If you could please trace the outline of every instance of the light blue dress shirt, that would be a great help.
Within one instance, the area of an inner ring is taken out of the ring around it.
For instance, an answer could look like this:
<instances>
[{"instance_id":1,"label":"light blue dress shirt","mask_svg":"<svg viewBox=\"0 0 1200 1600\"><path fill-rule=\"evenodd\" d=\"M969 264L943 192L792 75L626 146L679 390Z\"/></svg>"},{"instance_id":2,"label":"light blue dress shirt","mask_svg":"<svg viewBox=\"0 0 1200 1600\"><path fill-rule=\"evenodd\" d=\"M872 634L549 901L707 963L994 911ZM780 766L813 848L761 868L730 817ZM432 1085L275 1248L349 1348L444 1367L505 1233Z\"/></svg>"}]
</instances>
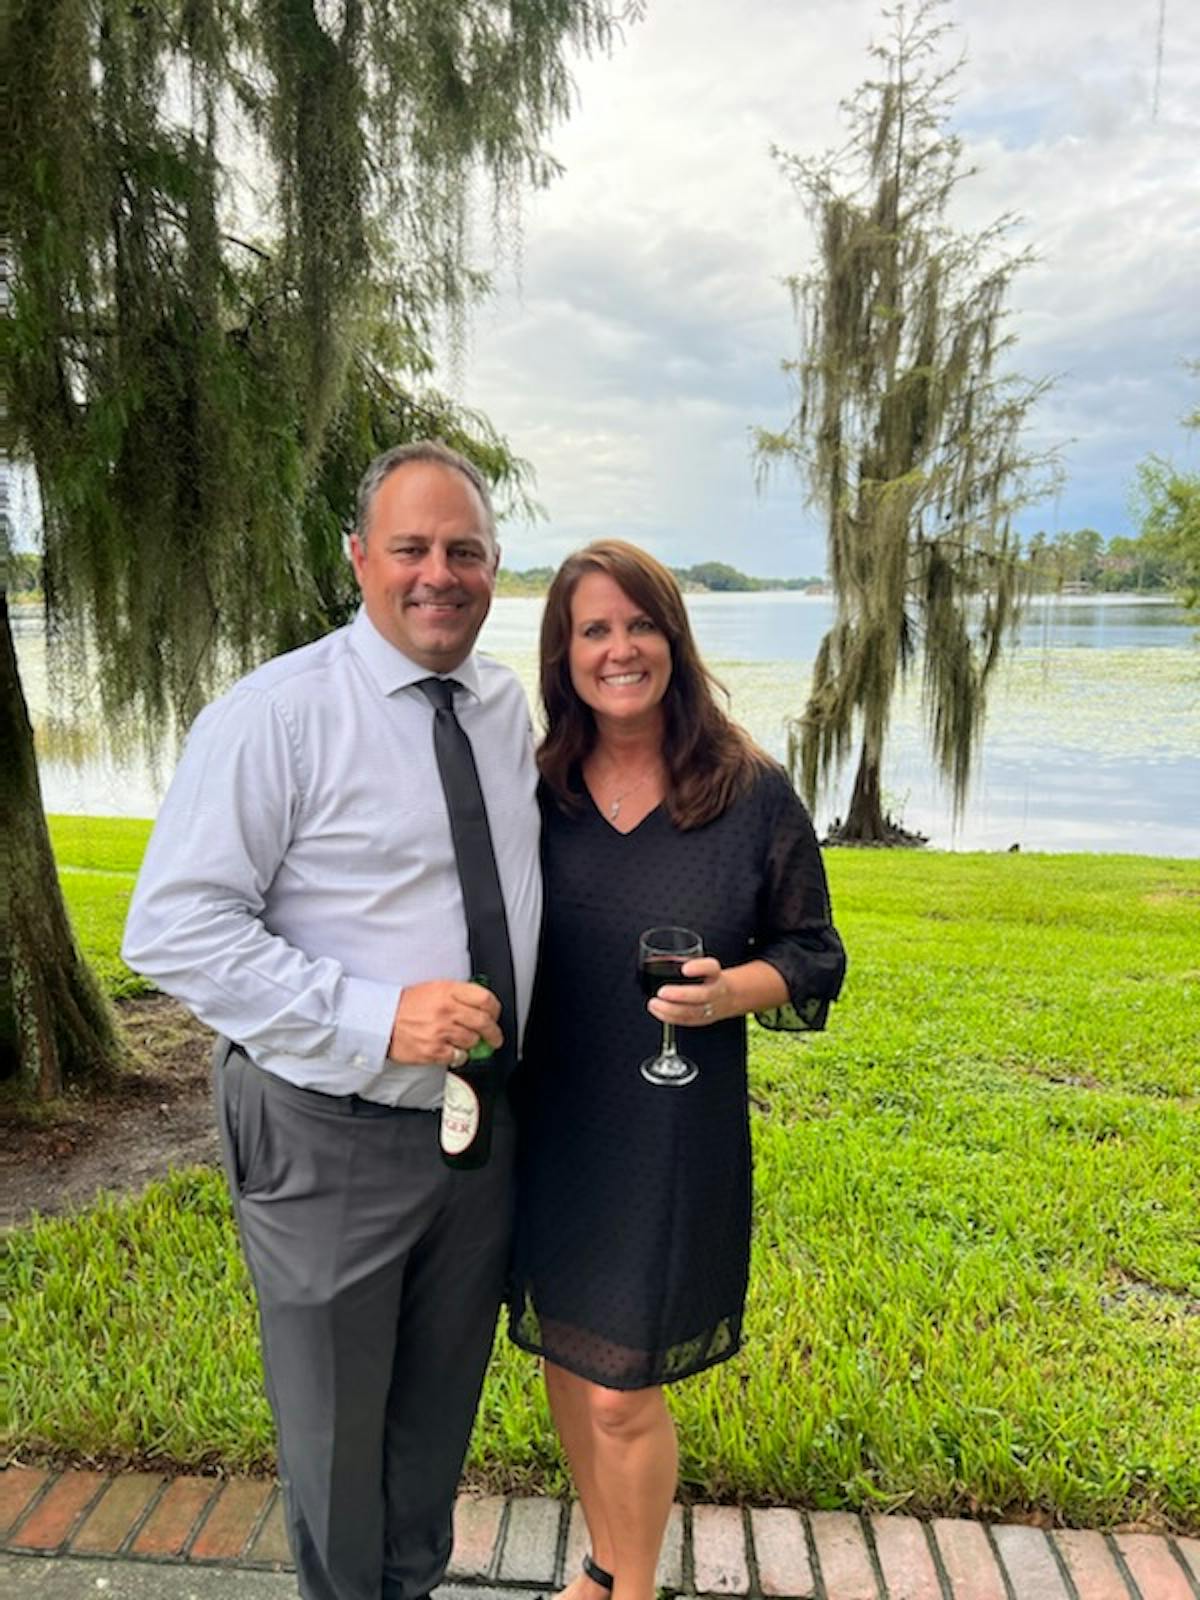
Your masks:
<instances>
[{"instance_id":1,"label":"light blue dress shirt","mask_svg":"<svg viewBox=\"0 0 1200 1600\"><path fill-rule=\"evenodd\" d=\"M130 907L122 953L128 964L187 1005L203 1022L240 1044L258 1065L306 1088L431 1109L441 1102L443 1067L386 1060L397 1002L408 984L471 976L466 926L447 811L432 748L433 710L415 683L430 674L388 643L361 609L352 624L254 671L197 717L156 823ZM542 912L536 774L528 704L516 676L494 660L473 654L452 674L463 686L455 707L475 751L507 911L521 1030L528 1014Z\"/></svg>"}]
</instances>

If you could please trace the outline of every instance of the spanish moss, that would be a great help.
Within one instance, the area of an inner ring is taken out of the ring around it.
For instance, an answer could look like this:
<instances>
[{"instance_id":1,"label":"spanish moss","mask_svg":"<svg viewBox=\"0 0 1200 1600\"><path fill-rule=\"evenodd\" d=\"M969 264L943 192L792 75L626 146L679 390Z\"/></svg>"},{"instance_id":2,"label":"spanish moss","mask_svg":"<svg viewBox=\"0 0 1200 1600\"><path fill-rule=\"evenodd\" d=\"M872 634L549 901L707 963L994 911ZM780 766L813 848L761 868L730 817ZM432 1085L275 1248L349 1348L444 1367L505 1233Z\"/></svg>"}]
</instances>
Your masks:
<instances>
[{"instance_id":1,"label":"spanish moss","mask_svg":"<svg viewBox=\"0 0 1200 1600\"><path fill-rule=\"evenodd\" d=\"M153 756L234 673L345 621L357 598L342 546L361 469L381 448L435 433L475 459L511 505L528 506L529 471L487 421L430 388L434 331L457 326L488 281L468 255L471 199L490 196L492 217L512 216L523 187L548 181L558 169L544 141L570 106L569 54L607 48L621 16L595 0L14 0L6 32L10 63L11 421L17 454L33 463L41 499L45 597L55 681L98 686L106 734L140 739ZM14 886L0 1005L1 1073L44 1095L111 1060L114 1047L66 924L41 810L32 746L5 610L2 728L8 744L2 845Z\"/></svg>"},{"instance_id":2,"label":"spanish moss","mask_svg":"<svg viewBox=\"0 0 1200 1600\"><path fill-rule=\"evenodd\" d=\"M798 390L798 406L786 430L756 433L759 469L781 460L796 464L825 520L836 620L820 646L807 707L791 728L790 756L810 805L835 780L857 742L860 758L849 814L837 836L847 842L883 842L899 834L884 815L880 778L892 704L904 680L917 671L931 750L960 811L968 791L992 674L1023 602L1020 549L1012 524L1017 509L1048 492L1054 463L1022 442L1027 415L1047 386L996 371L1011 339L1005 328L1007 292L1028 256L1003 250L1014 219L1005 217L977 234L958 233L945 218L954 189L970 175L948 123L957 64L939 64L947 26L936 19L943 0L926 0L913 11L896 9L887 42L872 49L882 74L865 82L845 108L850 132L845 146L813 160L774 152L814 226L819 255L813 271L789 280L801 334L800 356L783 364Z\"/></svg>"}]
</instances>

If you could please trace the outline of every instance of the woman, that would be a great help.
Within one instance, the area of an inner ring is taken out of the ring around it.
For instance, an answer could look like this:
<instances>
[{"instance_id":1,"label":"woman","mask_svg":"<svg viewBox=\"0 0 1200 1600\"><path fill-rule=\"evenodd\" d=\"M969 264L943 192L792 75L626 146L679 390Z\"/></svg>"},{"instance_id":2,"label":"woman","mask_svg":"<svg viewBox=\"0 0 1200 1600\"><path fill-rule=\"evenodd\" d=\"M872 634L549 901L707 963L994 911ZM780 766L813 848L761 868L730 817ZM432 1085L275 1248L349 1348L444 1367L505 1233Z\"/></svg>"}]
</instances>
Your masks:
<instances>
[{"instance_id":1,"label":"woman","mask_svg":"<svg viewBox=\"0 0 1200 1600\"><path fill-rule=\"evenodd\" d=\"M517 1344L544 1357L549 1401L586 1517L592 1552L565 1594L579 1600L628 1600L653 1600L657 1560L676 1483L677 1441L661 1387L729 1357L739 1349L748 1264L751 1198L744 1017L753 1011L772 1027L819 1028L840 986L845 959L831 919L824 873L811 825L786 776L721 710L693 640L681 593L668 569L636 547L614 539L593 544L565 561L550 587L541 634L541 685L548 730L540 750L547 910L537 997L529 1032L510 1333ZM667 985L647 1003L638 988L638 934L668 923L702 933L705 953L681 969L693 983ZM700 1069L687 1087L659 1087L644 1080L638 1063L655 1053L664 1021L680 1026L682 1050Z\"/></svg>"}]
</instances>

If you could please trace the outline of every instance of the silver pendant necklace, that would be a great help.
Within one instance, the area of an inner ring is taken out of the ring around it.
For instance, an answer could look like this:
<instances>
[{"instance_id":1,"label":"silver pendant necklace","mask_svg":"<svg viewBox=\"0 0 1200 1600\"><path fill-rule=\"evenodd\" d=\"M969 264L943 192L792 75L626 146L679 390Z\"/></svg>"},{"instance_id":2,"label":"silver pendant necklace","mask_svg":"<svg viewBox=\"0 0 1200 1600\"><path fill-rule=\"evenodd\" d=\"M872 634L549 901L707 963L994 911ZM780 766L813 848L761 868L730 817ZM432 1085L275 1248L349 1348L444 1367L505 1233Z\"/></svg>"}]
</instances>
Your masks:
<instances>
[{"instance_id":1,"label":"silver pendant necklace","mask_svg":"<svg viewBox=\"0 0 1200 1600\"><path fill-rule=\"evenodd\" d=\"M641 776L637 781L620 792L608 803L608 821L615 822L619 816L623 800L646 783L656 769L650 769Z\"/></svg>"}]
</instances>

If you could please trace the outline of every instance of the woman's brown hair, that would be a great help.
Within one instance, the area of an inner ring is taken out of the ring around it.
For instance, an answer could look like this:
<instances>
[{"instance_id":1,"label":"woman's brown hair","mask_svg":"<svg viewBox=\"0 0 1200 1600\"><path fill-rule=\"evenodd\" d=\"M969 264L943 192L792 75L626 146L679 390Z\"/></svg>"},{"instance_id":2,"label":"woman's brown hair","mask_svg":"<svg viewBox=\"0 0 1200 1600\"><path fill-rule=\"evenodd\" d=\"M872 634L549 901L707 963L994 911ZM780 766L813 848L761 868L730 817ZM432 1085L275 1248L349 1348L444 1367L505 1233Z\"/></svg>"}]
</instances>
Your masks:
<instances>
[{"instance_id":1,"label":"woman's brown hair","mask_svg":"<svg viewBox=\"0 0 1200 1600\"><path fill-rule=\"evenodd\" d=\"M578 697L570 678L571 605L576 586L589 571L607 574L654 623L669 642L672 671L662 703L664 718L663 754L667 772L665 806L673 824L684 831L718 818L750 786L756 773L771 761L718 705L716 695L726 691L701 662L679 585L664 564L632 544L616 539L597 541L565 559L551 583L542 620L540 682L547 732L537 756L541 776L564 810L578 811L583 803L578 773L596 738L593 711Z\"/></svg>"}]
</instances>

